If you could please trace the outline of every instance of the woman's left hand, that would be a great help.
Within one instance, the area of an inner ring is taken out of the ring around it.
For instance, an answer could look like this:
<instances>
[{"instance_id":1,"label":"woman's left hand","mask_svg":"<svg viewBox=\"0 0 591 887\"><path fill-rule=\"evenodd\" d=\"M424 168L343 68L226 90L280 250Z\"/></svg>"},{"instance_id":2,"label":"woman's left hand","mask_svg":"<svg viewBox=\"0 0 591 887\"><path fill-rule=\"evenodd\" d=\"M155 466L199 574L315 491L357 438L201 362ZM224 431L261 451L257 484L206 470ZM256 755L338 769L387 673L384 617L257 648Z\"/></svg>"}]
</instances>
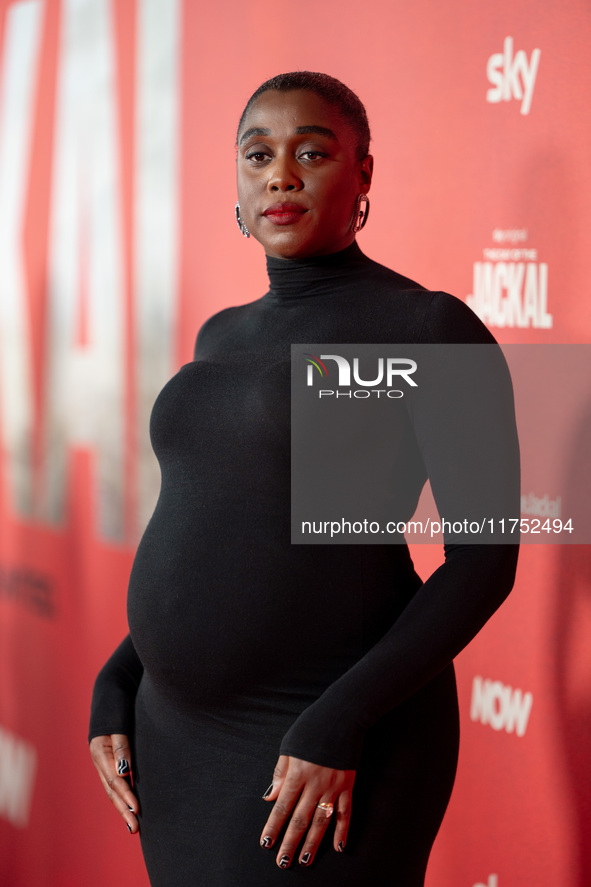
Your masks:
<instances>
[{"instance_id":1,"label":"woman's left hand","mask_svg":"<svg viewBox=\"0 0 591 887\"><path fill-rule=\"evenodd\" d=\"M345 847L351 814L352 790L355 778L355 770L340 770L324 767L297 758L281 755L278 760L273 776L273 782L263 798L268 801L276 801L259 840L262 847L273 847L283 827L288 823L276 858L277 866L287 868L293 860L304 835L305 839L299 853L299 862L303 865L311 865L321 841L331 821L335 821L333 845L336 851L341 852Z\"/></svg>"}]
</instances>

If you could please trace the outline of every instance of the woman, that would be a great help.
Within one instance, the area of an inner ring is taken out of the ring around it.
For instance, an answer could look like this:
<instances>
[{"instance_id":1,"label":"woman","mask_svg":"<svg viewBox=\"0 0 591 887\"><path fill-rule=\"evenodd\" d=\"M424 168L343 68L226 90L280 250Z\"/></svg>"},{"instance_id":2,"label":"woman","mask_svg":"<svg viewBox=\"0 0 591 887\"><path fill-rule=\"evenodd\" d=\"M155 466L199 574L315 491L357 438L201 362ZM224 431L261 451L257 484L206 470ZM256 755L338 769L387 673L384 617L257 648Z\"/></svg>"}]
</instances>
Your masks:
<instances>
[{"instance_id":1,"label":"woman","mask_svg":"<svg viewBox=\"0 0 591 887\"><path fill-rule=\"evenodd\" d=\"M450 296L431 292L364 257L354 239L366 220L372 172L367 119L363 106L347 87L327 75L299 72L267 80L248 101L237 132L238 222L242 233L261 242L267 256L271 289L261 300L215 314L199 332L194 362L183 367L162 391L153 410L151 434L162 471L161 496L138 550L130 581L128 611L131 632L96 679L90 735L92 756L109 795L132 833L139 830L151 884L262 887L301 877L309 884L422 886L429 853L447 805L455 775L458 740L457 700L452 660L501 603L513 586L516 546L447 544L445 563L423 584L415 572L406 545L290 545L289 359L291 342L493 343L492 337L467 306ZM428 421L419 407L408 424L407 446L400 448L393 468L411 478L416 499L428 473L441 511L461 485L469 498L479 494L461 449L446 419L445 405ZM506 456L516 451L515 431L497 432L496 403L489 403L490 425L472 421L476 453L480 435L497 435L498 459L487 466L486 485L506 484ZM134 793L124 778L133 765Z\"/></svg>"}]
</instances>

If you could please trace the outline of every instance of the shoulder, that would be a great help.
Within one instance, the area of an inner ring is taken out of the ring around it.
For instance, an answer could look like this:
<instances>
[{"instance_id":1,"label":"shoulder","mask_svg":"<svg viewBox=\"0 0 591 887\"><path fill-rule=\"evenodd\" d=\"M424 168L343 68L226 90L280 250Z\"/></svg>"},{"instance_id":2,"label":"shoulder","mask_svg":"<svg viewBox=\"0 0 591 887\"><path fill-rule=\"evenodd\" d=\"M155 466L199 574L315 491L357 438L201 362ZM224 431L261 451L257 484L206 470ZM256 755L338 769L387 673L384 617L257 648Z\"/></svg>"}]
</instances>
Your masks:
<instances>
[{"instance_id":1,"label":"shoulder","mask_svg":"<svg viewBox=\"0 0 591 887\"><path fill-rule=\"evenodd\" d=\"M480 319L465 302L445 292L428 292L423 295L423 299L425 311L419 341L426 343L457 344L485 344L496 343L494 337Z\"/></svg>"},{"instance_id":2,"label":"shoulder","mask_svg":"<svg viewBox=\"0 0 591 887\"><path fill-rule=\"evenodd\" d=\"M244 305L229 307L218 312L205 321L198 333L194 351L194 357L201 356L211 348L217 348L226 338L230 336L238 324L242 324L250 315L258 302L252 302Z\"/></svg>"},{"instance_id":3,"label":"shoulder","mask_svg":"<svg viewBox=\"0 0 591 887\"><path fill-rule=\"evenodd\" d=\"M373 303L377 312L382 314L383 318L391 317L395 327L391 333L402 335L410 341L433 344L494 343L495 339L483 323L467 304L460 299L445 292L428 290L417 282L365 257L365 271L372 286Z\"/></svg>"},{"instance_id":4,"label":"shoulder","mask_svg":"<svg viewBox=\"0 0 591 887\"><path fill-rule=\"evenodd\" d=\"M361 259L363 263L360 267L367 277L380 289L382 284L387 287L390 292L394 291L423 293L428 294L426 288L417 282L372 259L362 254Z\"/></svg>"}]
</instances>

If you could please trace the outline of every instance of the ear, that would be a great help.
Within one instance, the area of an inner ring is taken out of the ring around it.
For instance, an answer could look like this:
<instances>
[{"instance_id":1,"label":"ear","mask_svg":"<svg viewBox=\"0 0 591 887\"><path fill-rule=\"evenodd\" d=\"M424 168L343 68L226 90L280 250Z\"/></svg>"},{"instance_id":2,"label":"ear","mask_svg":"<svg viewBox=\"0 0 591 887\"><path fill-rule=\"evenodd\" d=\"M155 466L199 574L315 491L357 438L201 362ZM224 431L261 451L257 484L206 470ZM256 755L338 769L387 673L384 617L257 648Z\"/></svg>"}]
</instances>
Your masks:
<instances>
[{"instance_id":1,"label":"ear","mask_svg":"<svg viewBox=\"0 0 591 887\"><path fill-rule=\"evenodd\" d=\"M367 194L370 188L373 174L373 156L369 154L360 162L360 193Z\"/></svg>"}]
</instances>

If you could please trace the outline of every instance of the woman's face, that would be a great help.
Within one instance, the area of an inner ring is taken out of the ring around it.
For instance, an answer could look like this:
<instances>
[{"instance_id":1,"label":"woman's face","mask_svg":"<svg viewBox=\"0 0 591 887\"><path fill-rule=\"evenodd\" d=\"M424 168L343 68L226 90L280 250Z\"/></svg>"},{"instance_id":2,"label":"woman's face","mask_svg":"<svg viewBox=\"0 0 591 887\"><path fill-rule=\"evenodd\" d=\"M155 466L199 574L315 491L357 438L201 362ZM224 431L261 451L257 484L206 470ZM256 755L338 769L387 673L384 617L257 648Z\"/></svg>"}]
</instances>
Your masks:
<instances>
[{"instance_id":1,"label":"woman's face","mask_svg":"<svg viewBox=\"0 0 591 887\"><path fill-rule=\"evenodd\" d=\"M334 107L313 92L298 90L283 92L268 90L254 103L243 123L238 138L237 177L241 217L252 235L262 244L267 255L282 258L301 258L332 253L349 246L355 237L351 229L358 194L368 192L371 183L372 157L357 160L355 133Z\"/></svg>"}]
</instances>

